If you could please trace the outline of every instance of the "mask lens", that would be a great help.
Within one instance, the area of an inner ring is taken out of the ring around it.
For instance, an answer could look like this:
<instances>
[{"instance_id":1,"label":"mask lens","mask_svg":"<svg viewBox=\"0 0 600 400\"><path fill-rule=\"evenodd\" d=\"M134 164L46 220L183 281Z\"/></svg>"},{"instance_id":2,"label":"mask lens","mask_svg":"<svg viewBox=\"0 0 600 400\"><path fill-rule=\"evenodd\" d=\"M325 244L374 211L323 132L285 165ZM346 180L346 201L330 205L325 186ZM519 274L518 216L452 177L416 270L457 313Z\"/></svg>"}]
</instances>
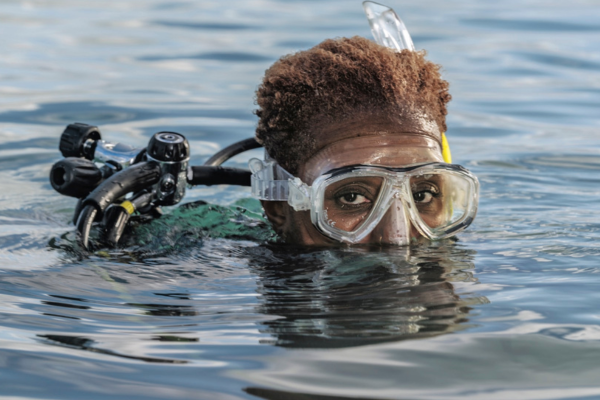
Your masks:
<instances>
[{"instance_id":1,"label":"mask lens","mask_svg":"<svg viewBox=\"0 0 600 400\"><path fill-rule=\"evenodd\" d=\"M332 181L325 189L323 196L323 214L327 224L333 227L344 231L351 232L357 230L367 219L371 213L380 193L384 178L380 177L357 176Z\"/></svg>"},{"instance_id":2,"label":"mask lens","mask_svg":"<svg viewBox=\"0 0 600 400\"><path fill-rule=\"evenodd\" d=\"M469 211L471 204L470 200L473 195L473 185L469 178L459 173L455 173L450 171L437 171L411 177L410 186L415 206L421 219L430 229L438 231L444 229L453 225L462 219Z\"/></svg>"}]
</instances>

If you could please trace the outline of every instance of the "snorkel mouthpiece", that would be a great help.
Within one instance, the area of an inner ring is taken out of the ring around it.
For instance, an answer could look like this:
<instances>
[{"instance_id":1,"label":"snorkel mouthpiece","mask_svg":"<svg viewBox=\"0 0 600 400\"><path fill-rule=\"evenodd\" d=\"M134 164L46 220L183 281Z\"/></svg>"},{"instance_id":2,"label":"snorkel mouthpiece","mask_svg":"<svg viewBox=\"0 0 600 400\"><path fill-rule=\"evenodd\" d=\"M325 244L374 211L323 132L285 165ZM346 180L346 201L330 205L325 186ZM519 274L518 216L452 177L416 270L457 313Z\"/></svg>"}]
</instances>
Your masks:
<instances>
[{"instance_id":1,"label":"snorkel mouthpiece","mask_svg":"<svg viewBox=\"0 0 600 400\"><path fill-rule=\"evenodd\" d=\"M372 33L376 42L381 45L400 51L406 49L412 51L416 51L409 33L403 22L394 11L393 9L381 4L369 1L364 1L363 7L370 25Z\"/></svg>"}]
</instances>

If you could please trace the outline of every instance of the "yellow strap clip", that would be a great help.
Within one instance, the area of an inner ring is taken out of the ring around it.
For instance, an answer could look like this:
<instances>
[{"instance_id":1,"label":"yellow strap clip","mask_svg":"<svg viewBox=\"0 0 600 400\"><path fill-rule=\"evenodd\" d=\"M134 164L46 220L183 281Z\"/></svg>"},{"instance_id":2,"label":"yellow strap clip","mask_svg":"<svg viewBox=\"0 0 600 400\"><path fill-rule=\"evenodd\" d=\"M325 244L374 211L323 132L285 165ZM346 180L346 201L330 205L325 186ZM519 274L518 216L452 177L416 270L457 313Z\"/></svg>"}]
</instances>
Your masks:
<instances>
[{"instance_id":1,"label":"yellow strap clip","mask_svg":"<svg viewBox=\"0 0 600 400\"><path fill-rule=\"evenodd\" d=\"M446 136L444 132L443 131L441 135L442 143L442 154L444 162L451 164L452 160L450 148Z\"/></svg>"},{"instance_id":2,"label":"yellow strap clip","mask_svg":"<svg viewBox=\"0 0 600 400\"><path fill-rule=\"evenodd\" d=\"M125 201L119 205L124 208L130 215L134 213L135 209L134 205L129 201Z\"/></svg>"}]
</instances>

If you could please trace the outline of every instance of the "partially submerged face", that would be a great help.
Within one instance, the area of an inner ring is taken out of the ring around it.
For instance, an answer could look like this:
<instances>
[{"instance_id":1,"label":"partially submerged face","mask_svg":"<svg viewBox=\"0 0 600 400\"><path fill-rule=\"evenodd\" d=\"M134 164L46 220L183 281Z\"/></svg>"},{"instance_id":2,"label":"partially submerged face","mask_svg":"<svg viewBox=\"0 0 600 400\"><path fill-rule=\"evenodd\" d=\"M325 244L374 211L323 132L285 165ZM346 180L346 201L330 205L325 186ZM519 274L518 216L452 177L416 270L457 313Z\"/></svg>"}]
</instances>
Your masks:
<instances>
[{"instance_id":1,"label":"partially submerged face","mask_svg":"<svg viewBox=\"0 0 600 400\"><path fill-rule=\"evenodd\" d=\"M297 176L308 185L312 185L317 179L330 171L358 165L398 168L419 164L443 161L440 143L435 139L441 135L434 121L422 118L403 119L394 121L387 118L375 118L370 115L346 121L326 123L314 127L314 137L318 138L315 151L299 168ZM390 200L381 207L380 198L389 178L379 175L375 174L357 173L330 180L323 192L323 210L329 224L342 231L353 232L361 227L372 213L382 213L375 227L357 243L404 244L421 236L418 229L410 222L402 204L401 194L397 193L394 200ZM263 202L266 211L275 228L288 242L311 245L323 245L339 243L321 232L312 222L310 211L295 211L285 202ZM407 178L410 186L412 199L406 199L418 209L422 218L433 227L437 224L436 220L442 217L443 210L437 197L441 194L443 186L439 176L431 176L426 179L417 177ZM376 205L380 207L374 211Z\"/></svg>"},{"instance_id":2,"label":"partially submerged face","mask_svg":"<svg viewBox=\"0 0 600 400\"><path fill-rule=\"evenodd\" d=\"M446 129L446 105L449 100L448 83L441 78L438 66L426 60L424 52L404 50L397 52L360 37L325 40L312 49L283 57L269 69L257 91L258 117L257 140L263 144L270 158L296 179L289 180L289 203L274 195L263 195L263 207L275 230L289 243L320 245L339 243L372 243L405 245L422 236L432 239L444 238L467 226L475 215L476 207L477 180L462 167L443 165L442 134ZM457 181L462 190L454 190Z\"/></svg>"}]
</instances>

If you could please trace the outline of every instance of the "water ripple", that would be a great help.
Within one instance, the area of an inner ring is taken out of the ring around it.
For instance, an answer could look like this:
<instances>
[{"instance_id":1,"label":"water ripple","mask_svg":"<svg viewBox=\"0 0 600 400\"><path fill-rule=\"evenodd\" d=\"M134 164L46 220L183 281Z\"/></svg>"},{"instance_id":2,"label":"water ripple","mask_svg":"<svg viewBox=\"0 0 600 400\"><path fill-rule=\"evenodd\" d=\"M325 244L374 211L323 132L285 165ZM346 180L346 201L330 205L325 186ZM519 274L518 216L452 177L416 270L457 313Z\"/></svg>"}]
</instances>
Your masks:
<instances>
[{"instance_id":1,"label":"water ripple","mask_svg":"<svg viewBox=\"0 0 600 400\"><path fill-rule=\"evenodd\" d=\"M256 125L254 91L271 63L283 53L307 49L328 37L371 35L360 6L340 0L307 3L299 0L231 1L227 3L153 0L79 3L63 0L46 2L1 2L0 47L0 178L0 365L3 395L16 398L239 399L347 399L356 398L533 399L598 397L600 252L599 117L600 94L599 7L592 0L446 3L438 0L394 6L408 26L417 47L427 49L429 60L441 64L453 97L448 116L448 135L455 160L479 175L481 187L480 209L475 223L457 239L399 249L378 247L302 248L277 244L257 202L248 202L249 190L222 186L189 189L185 200L212 202L168 210L164 218L131 227L120 248L108 249L94 236L95 253L79 248L71 221L75 200L57 195L48 184L48 170L59 157L57 142L64 125L77 121L99 125L105 139L144 147L157 130L178 130L191 140L193 165L234 141L252 136ZM248 155L231 160L231 166L244 167Z\"/></svg>"}]
</instances>

